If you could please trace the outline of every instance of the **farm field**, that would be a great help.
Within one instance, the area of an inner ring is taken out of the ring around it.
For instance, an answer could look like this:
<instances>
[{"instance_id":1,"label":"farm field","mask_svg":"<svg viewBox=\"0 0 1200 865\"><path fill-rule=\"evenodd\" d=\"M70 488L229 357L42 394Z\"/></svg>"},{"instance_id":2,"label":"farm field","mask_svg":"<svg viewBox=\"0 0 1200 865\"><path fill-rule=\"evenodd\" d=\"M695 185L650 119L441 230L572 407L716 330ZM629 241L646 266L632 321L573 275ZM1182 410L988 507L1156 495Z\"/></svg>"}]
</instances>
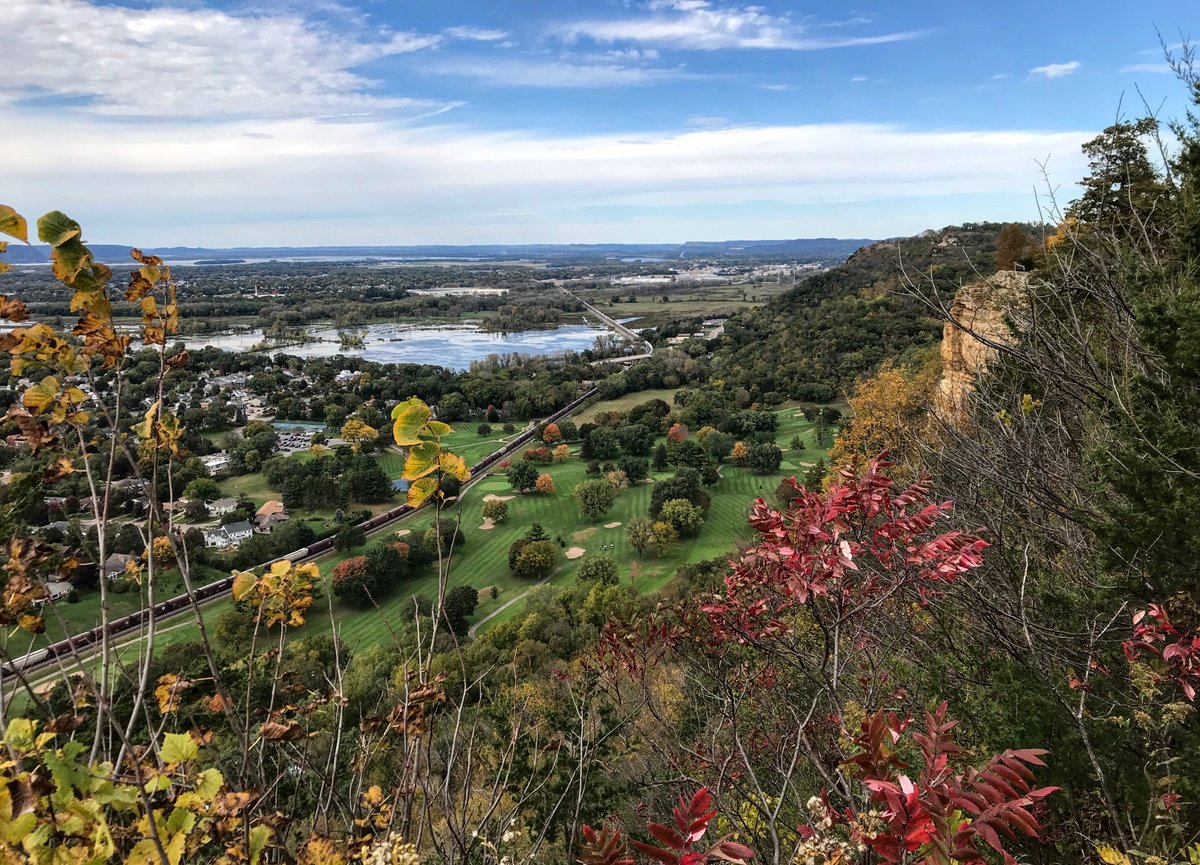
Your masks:
<instances>
[{"instance_id":1,"label":"farm field","mask_svg":"<svg viewBox=\"0 0 1200 865\"><path fill-rule=\"evenodd\" d=\"M698 317L709 318L726 317L737 311L762 305L793 287L791 282L767 283L715 286L703 286L683 289L669 285L663 287L663 291L650 294L637 294L635 303L625 302L630 290L629 286L614 286L607 288L576 291L580 297L614 318L620 320L637 317L638 321L630 323L635 330L659 325L674 320ZM613 304L609 301L613 295L621 295L622 302ZM669 302L663 303L661 298L664 293L669 297ZM639 290L648 291L643 285Z\"/></svg>"}]
</instances>

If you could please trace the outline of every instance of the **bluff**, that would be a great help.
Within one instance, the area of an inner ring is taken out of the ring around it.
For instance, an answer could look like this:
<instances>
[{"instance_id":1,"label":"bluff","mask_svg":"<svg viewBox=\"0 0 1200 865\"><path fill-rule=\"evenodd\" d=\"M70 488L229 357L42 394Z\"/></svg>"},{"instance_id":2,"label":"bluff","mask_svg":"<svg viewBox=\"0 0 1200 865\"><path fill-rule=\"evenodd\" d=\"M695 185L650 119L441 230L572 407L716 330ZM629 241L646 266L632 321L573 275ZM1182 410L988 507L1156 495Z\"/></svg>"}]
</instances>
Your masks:
<instances>
[{"instance_id":1,"label":"bluff","mask_svg":"<svg viewBox=\"0 0 1200 865\"><path fill-rule=\"evenodd\" d=\"M944 325L940 352L942 371L934 396L934 411L945 420L956 423L966 418L966 401L973 390L976 377L997 357L1000 348L1015 341L1012 325L1018 323L1026 306L1027 273L1016 271L1002 271L984 280L967 285L957 291L949 310L950 318Z\"/></svg>"}]
</instances>

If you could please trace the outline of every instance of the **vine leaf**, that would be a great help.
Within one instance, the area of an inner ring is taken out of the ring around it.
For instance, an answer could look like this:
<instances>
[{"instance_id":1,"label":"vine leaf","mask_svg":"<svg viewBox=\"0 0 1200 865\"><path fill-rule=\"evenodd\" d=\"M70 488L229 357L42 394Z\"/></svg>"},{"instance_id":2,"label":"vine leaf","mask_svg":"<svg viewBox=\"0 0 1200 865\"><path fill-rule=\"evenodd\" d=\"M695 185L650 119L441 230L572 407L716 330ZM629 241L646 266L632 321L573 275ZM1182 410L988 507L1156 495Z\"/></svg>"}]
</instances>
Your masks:
<instances>
[{"instance_id":1,"label":"vine leaf","mask_svg":"<svg viewBox=\"0 0 1200 865\"><path fill-rule=\"evenodd\" d=\"M28 227L25 218L15 211L12 207L5 205L0 205L0 232L28 244Z\"/></svg>"}]
</instances>

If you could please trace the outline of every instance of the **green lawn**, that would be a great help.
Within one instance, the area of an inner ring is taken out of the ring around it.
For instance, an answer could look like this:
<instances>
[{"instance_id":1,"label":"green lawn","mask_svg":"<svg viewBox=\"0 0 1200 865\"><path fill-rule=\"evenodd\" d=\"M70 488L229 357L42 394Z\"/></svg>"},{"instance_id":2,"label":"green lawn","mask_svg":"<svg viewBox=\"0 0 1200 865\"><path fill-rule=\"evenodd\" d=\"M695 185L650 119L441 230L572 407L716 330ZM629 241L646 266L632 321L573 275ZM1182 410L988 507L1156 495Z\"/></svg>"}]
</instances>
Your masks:
<instances>
[{"instance_id":1,"label":"green lawn","mask_svg":"<svg viewBox=\"0 0 1200 865\"><path fill-rule=\"evenodd\" d=\"M530 493L510 500L508 520L488 532L481 529L483 496L512 494L500 472L477 481L447 513L446 518L461 519L466 541L451 561L449 585L469 584L481 589L494 586L499 590L497 599L486 598L475 613L476 621L528 589L532 584L508 572L507 547L534 522L540 522L552 539L561 537L564 548L579 546L590 552L601 552L604 544L617 563L621 577L642 592L656 591L672 578L679 566L732 552L741 540L750 538L745 516L753 500L760 495L770 499L780 479L803 472L822 453L815 441L813 426L805 421L796 402L776 408L781 423L775 440L786 450L780 472L760 477L741 467L722 466L722 478L710 491L714 499L703 529L697 537L680 541L662 558L650 550L638 557L625 538L624 523L647 512L653 486L646 482L620 492L611 511L594 524L581 519L571 493L576 484L588 477L576 447L568 460L543 468L555 479L556 493L549 495ZM436 595L437 575L429 573L396 587L377 609L361 610L324 598L317 603L299 637L336 631L352 650L389 642L410 617L409 597ZM445 443L472 461L497 446L494 440L480 440L472 425L461 424ZM655 397L668 399L673 391L647 391L592 406L590 411L622 410ZM423 532L432 518L422 514L370 539L367 546L392 540L398 531ZM570 585L579 560L559 559L561 569L551 581L555 585ZM333 567L350 555L362 554L364 547L349 553L335 553L320 561L322 575L327 578ZM399 454L386 453L381 457L388 472L398 477ZM260 474L237 479L249 484L247 494L259 501L250 490L264 491ZM519 614L523 605L516 602L484 628ZM172 629L171 642L194 636L194 625ZM805 442L806 450L795 454L786 449L796 434ZM622 522L621 527L603 528L606 522ZM222 610L220 602L212 607L214 616ZM137 594L122 596L136 603ZM470 454L472 445L480 449L477 455Z\"/></svg>"},{"instance_id":2,"label":"green lawn","mask_svg":"<svg viewBox=\"0 0 1200 865\"><path fill-rule=\"evenodd\" d=\"M620 576L643 593L657 590L670 580L681 565L712 558L732 551L741 539L750 537L745 515L754 499L761 495L769 499L782 478L800 473L820 455L812 426L800 416L798 403L777 408L781 423L776 439L786 453L779 473L760 477L743 468L723 466L721 481L709 490L714 498L704 529L697 537L681 541L662 558L650 551L640 556L626 543L624 523L648 512L652 484L640 484L620 492L611 511L595 524L582 521L572 496L573 487L587 477L584 464L575 453L568 460L543 468L555 479L556 493L548 496L530 492L509 501L509 519L490 531L481 530L483 497L489 493L512 494L499 472L474 485L447 517L461 518L466 540L452 560L448 585L467 583L481 589L495 585L500 591L495 601L487 597L476 611L475 621L530 588L531 582L512 576L507 565L507 547L534 522L540 522L552 539L561 539L565 547L579 546L590 552L602 552L603 545L618 563ZM435 575L410 580L380 604L380 610L365 613L333 602L333 618L343 639L352 649L387 642L409 616L408 598L417 593L432 597L438 587ZM651 391L600 404L599 410L627 407L672 391ZM550 581L557 585L570 585L578 562L560 558L561 571ZM520 613L523 604L517 602L491 621L483 630ZM328 616L313 618L308 632L327 632L332 626ZM791 439L799 434L807 447L799 455L785 451ZM324 575L349 554L336 554L320 563ZM404 524L411 531L421 531L430 523L427 516ZM381 543L392 538L392 532L373 538L368 544ZM607 522L622 522L622 526L606 530ZM657 474L659 478L671 477L672 471Z\"/></svg>"},{"instance_id":3,"label":"green lawn","mask_svg":"<svg viewBox=\"0 0 1200 865\"><path fill-rule=\"evenodd\" d=\"M572 419L579 425L593 421L601 412L616 411L626 413L636 406L654 399L660 399L673 407L673 400L676 389L660 389L630 393L616 399L596 402L579 411Z\"/></svg>"}]
</instances>

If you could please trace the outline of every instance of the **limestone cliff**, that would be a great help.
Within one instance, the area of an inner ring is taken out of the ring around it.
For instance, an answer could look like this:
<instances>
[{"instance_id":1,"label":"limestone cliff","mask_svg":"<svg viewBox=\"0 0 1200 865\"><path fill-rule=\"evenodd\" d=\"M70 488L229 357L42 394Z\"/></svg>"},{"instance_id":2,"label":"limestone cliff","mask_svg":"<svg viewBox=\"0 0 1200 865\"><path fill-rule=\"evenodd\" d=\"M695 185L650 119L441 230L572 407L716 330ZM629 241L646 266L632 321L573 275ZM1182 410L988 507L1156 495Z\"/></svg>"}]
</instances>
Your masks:
<instances>
[{"instance_id":1,"label":"limestone cliff","mask_svg":"<svg viewBox=\"0 0 1200 865\"><path fill-rule=\"evenodd\" d=\"M1008 322L1019 321L1024 308L1028 274L1016 271L1002 271L982 281L965 286L958 291L950 308L951 322L945 323L941 350L942 372L934 397L934 410L942 419L960 423L966 417L966 400L973 389L975 379L997 355L996 345L1012 344L1014 337Z\"/></svg>"}]
</instances>

